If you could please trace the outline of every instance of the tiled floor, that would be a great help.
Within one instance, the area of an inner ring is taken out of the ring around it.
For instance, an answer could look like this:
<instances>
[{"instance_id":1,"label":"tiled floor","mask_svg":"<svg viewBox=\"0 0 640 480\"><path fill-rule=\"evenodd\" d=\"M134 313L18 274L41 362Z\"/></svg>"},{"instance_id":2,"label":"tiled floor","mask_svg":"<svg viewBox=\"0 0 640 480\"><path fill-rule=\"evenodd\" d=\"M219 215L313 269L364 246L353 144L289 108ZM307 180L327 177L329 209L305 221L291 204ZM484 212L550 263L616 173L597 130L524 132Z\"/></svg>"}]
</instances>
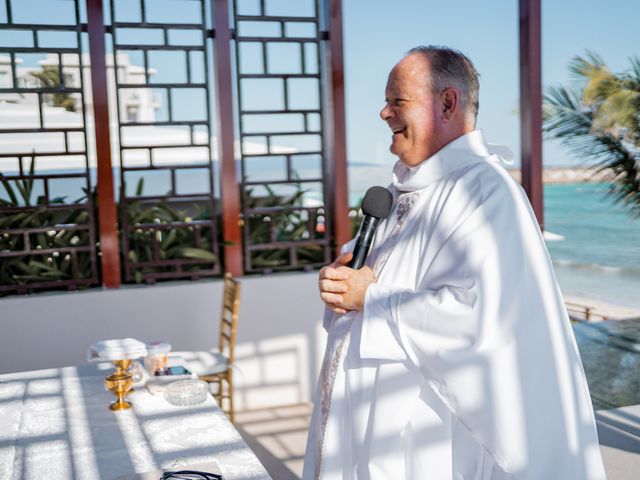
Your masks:
<instances>
[{"instance_id":1,"label":"tiled floor","mask_svg":"<svg viewBox=\"0 0 640 480\"><path fill-rule=\"evenodd\" d=\"M267 409L253 410L236 413L236 427L263 464L274 480L297 480L302 476L303 460L305 451L308 426L312 408L310 404L300 404Z\"/></svg>"},{"instance_id":2,"label":"tiled floor","mask_svg":"<svg viewBox=\"0 0 640 480\"><path fill-rule=\"evenodd\" d=\"M249 445L254 451L274 480L296 480L301 478L308 425L311 412L311 404L301 404L268 409L246 411L236 414L236 426ZM611 410L601 410L596 413L600 442L608 480L635 480L640 469L640 404Z\"/></svg>"}]
</instances>

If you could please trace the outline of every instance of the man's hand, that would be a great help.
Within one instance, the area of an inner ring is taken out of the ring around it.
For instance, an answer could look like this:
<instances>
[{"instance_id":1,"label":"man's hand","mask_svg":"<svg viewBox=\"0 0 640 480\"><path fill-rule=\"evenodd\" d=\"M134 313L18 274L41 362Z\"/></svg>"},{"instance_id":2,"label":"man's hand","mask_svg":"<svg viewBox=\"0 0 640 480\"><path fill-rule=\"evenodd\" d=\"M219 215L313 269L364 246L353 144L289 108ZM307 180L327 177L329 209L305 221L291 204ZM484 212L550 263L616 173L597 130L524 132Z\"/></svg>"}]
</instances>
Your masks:
<instances>
[{"instance_id":1,"label":"man's hand","mask_svg":"<svg viewBox=\"0 0 640 480\"><path fill-rule=\"evenodd\" d=\"M375 282L375 278L372 271L369 267L365 266L358 270L352 269L346 266L352 257L352 253L348 253L341 256L333 263L321 269L319 275L319 288L321 297L328 307L335 312L341 314L351 310L355 310L362 311L364 304L364 300L367 288L370 284Z\"/></svg>"}]
</instances>

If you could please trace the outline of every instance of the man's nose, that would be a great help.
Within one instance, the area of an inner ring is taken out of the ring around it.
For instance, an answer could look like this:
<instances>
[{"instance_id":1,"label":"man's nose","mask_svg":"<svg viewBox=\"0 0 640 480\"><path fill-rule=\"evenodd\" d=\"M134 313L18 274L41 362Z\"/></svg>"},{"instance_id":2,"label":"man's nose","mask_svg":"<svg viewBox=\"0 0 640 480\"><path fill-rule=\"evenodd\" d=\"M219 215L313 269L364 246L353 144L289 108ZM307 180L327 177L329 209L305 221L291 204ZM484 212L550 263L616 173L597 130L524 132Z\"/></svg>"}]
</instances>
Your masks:
<instances>
[{"instance_id":1,"label":"man's nose","mask_svg":"<svg viewBox=\"0 0 640 480\"><path fill-rule=\"evenodd\" d=\"M379 114L381 119L384 121L386 121L392 117L392 109L390 108L389 103L386 103L384 107L382 109Z\"/></svg>"}]
</instances>

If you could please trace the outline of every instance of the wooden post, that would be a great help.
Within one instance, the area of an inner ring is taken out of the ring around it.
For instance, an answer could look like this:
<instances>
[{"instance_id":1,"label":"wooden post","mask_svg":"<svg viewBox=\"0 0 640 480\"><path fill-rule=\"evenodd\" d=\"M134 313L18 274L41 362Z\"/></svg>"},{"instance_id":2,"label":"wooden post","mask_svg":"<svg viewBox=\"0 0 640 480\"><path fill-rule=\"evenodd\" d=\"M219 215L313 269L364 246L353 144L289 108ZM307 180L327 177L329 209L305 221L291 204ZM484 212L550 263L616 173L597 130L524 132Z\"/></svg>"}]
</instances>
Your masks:
<instances>
[{"instance_id":1,"label":"wooden post","mask_svg":"<svg viewBox=\"0 0 640 480\"><path fill-rule=\"evenodd\" d=\"M101 252L102 280L103 286L109 288L118 288L121 282L117 211L114 195L113 174L111 160L107 82L105 51L105 28L103 14L103 0L87 0L88 31L90 55L90 63L97 162L97 195L100 247Z\"/></svg>"},{"instance_id":2,"label":"wooden post","mask_svg":"<svg viewBox=\"0 0 640 480\"><path fill-rule=\"evenodd\" d=\"M337 256L341 246L351 239L350 224L348 213L348 188L346 142L345 101L343 50L342 0L329 0L329 30L330 84L331 88L330 95L331 104L329 124L332 141L330 152L332 165L331 171L332 203L333 229L337 246Z\"/></svg>"},{"instance_id":3,"label":"wooden post","mask_svg":"<svg viewBox=\"0 0 640 480\"><path fill-rule=\"evenodd\" d=\"M221 200L223 221L224 259L225 271L235 276L243 275L242 257L242 238L240 224L240 200L238 183L236 171L234 145L233 84L232 79L230 43L232 38L229 23L228 0L212 0L212 15L215 32L214 48L215 60L215 69L214 73L217 102L218 146L218 157L221 163Z\"/></svg>"},{"instance_id":4,"label":"wooden post","mask_svg":"<svg viewBox=\"0 0 640 480\"><path fill-rule=\"evenodd\" d=\"M542 167L542 99L541 76L541 13L540 0L520 0L519 8L520 72L521 147L521 161L522 185L531 203L541 229L544 230Z\"/></svg>"}]
</instances>

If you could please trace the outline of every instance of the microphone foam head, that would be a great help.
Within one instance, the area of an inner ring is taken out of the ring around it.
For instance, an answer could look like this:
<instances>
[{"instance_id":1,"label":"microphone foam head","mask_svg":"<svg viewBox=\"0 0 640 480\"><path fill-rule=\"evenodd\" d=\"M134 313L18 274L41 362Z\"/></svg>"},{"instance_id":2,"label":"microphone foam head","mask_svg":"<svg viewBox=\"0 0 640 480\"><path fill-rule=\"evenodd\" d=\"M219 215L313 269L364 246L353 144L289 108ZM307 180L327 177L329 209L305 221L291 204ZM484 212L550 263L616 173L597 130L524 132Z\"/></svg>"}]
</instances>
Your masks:
<instances>
[{"instance_id":1,"label":"microphone foam head","mask_svg":"<svg viewBox=\"0 0 640 480\"><path fill-rule=\"evenodd\" d=\"M393 200L391 192L386 188L378 186L373 186L368 189L362 202L361 208L364 214L381 219L387 218L391 210Z\"/></svg>"}]
</instances>

